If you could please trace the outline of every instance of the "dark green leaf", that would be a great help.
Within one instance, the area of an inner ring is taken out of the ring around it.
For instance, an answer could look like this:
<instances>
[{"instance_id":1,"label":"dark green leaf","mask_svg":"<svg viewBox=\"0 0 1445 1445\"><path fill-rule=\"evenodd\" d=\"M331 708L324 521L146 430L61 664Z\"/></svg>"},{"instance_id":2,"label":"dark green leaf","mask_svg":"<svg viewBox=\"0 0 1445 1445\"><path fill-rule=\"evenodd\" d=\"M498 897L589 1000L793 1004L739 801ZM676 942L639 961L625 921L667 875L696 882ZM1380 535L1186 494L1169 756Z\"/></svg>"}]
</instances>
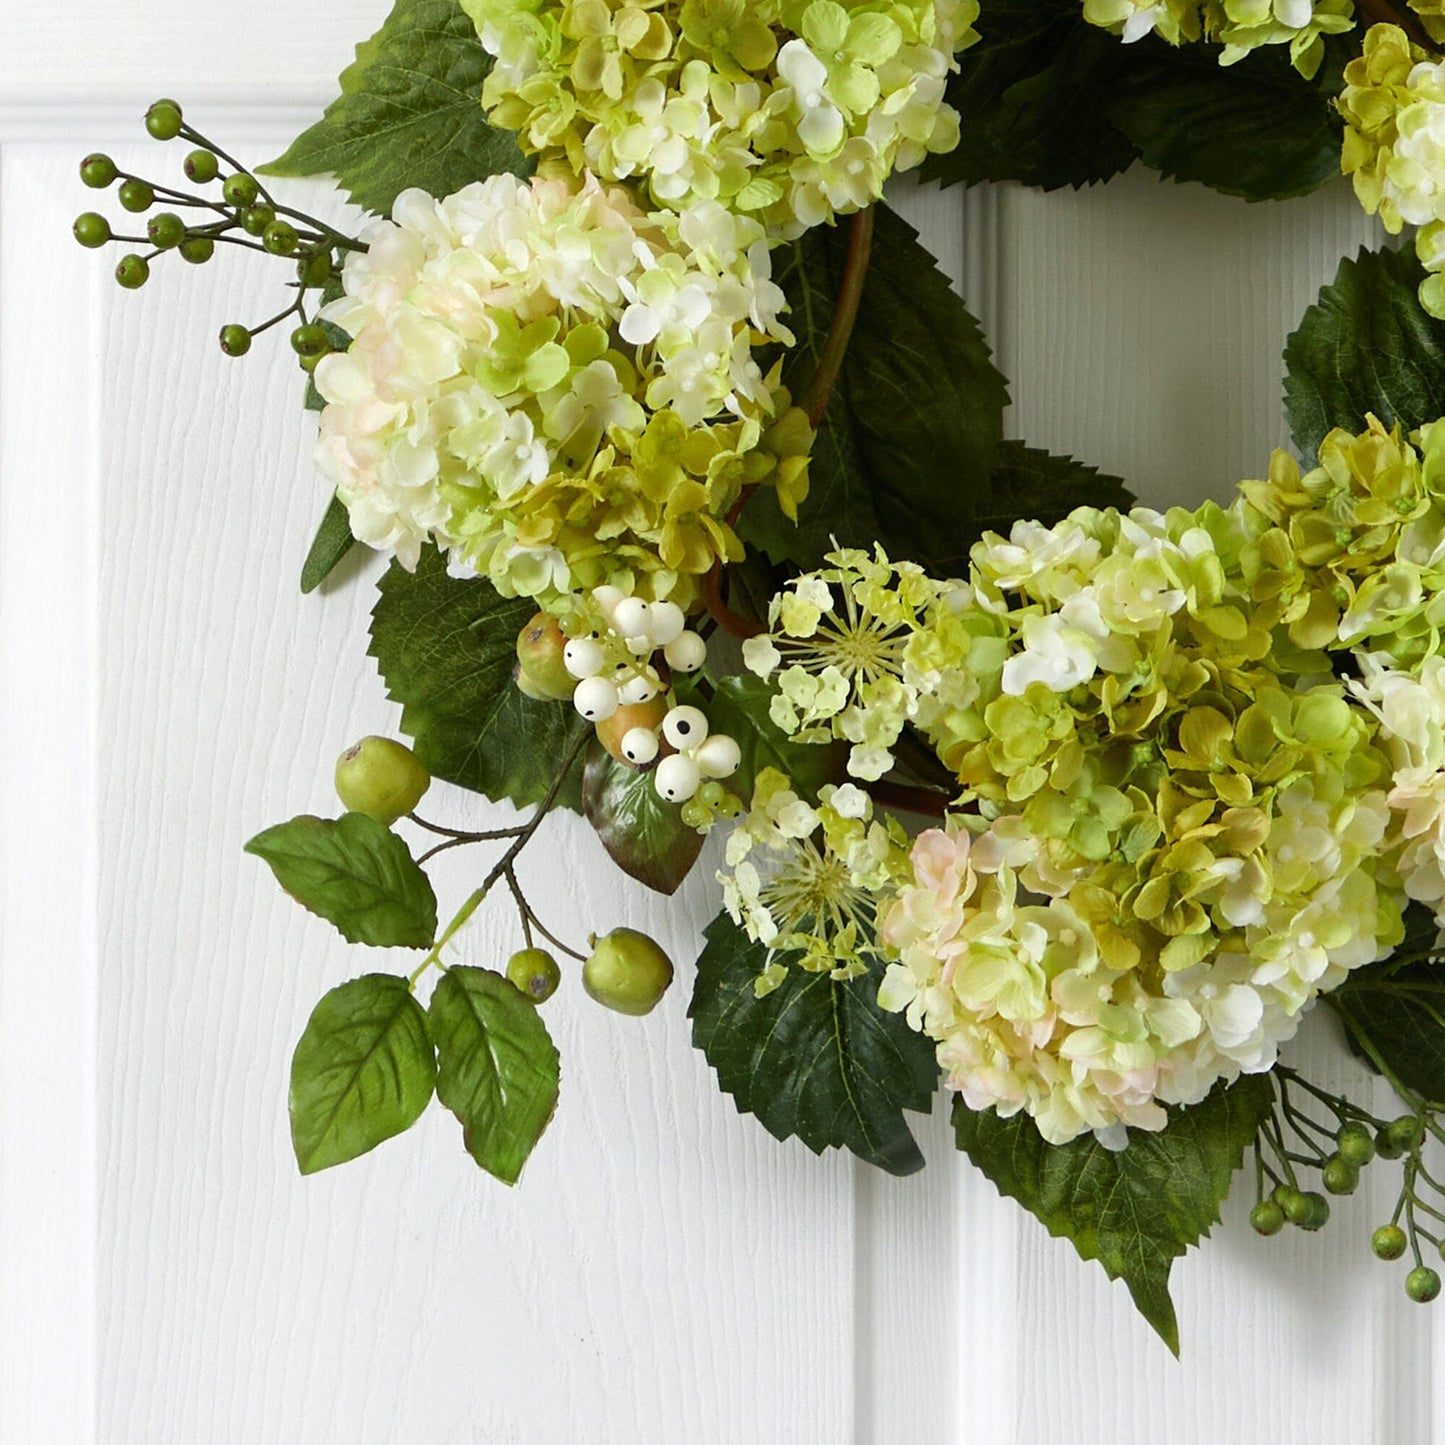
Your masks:
<instances>
[{"instance_id":1,"label":"dark green leaf","mask_svg":"<svg viewBox=\"0 0 1445 1445\"><path fill-rule=\"evenodd\" d=\"M1217 45L1170 46L1154 36L1121 52L1105 104L1110 120L1137 146L1144 162L1174 180L1200 182L1219 192L1252 200L1281 199L1309 193L1339 174L1342 124L1327 92L1296 73L1283 46L1261 47L1236 64L1221 67Z\"/></svg>"},{"instance_id":2,"label":"dark green leaf","mask_svg":"<svg viewBox=\"0 0 1445 1445\"><path fill-rule=\"evenodd\" d=\"M732 736L738 743L742 757L738 772L725 784L745 800L750 799L758 772L770 766L786 774L799 794L813 799L822 785L846 780L842 745L801 744L792 740L769 719L769 707L773 689L762 678L738 674L723 678L716 685L714 696L704 704L712 731Z\"/></svg>"},{"instance_id":3,"label":"dark green leaf","mask_svg":"<svg viewBox=\"0 0 1445 1445\"><path fill-rule=\"evenodd\" d=\"M981 40L959 56L959 69L948 84L947 100L961 114L962 142L952 153L927 158L920 174L947 184L1013 180L1047 189L1094 183L1126 169L1136 156L1135 145L1112 124L1106 108L1114 76L1120 67L1120 41L1085 21L1078 0L989 0Z\"/></svg>"},{"instance_id":4,"label":"dark green leaf","mask_svg":"<svg viewBox=\"0 0 1445 1445\"><path fill-rule=\"evenodd\" d=\"M1111 1279L1123 1279L1139 1311L1175 1354L1179 1352L1178 1325L1167 1284L1173 1260L1210 1231L1245 1151L1273 1104L1273 1086L1266 1076L1248 1076L1229 1087L1219 1087L1197 1106L1170 1111L1169 1124L1159 1133L1130 1130L1127 1149L1111 1153L1089 1134L1065 1145L1048 1145L1027 1113L1004 1119L992 1111L974 1112L957 1098L953 1115L957 1144L1005 1196L1018 1200L1055 1235L1070 1239L1083 1259L1098 1259Z\"/></svg>"},{"instance_id":5,"label":"dark green leaf","mask_svg":"<svg viewBox=\"0 0 1445 1445\"><path fill-rule=\"evenodd\" d=\"M528 1156L550 1120L557 1104L560 1074L558 1054L534 1004L500 974L471 967L451 967L443 976L430 1001L431 1026L439 1057L436 1096L463 1124L465 1147L479 1165L504 1183L515 1183Z\"/></svg>"},{"instance_id":6,"label":"dark green leaf","mask_svg":"<svg viewBox=\"0 0 1445 1445\"><path fill-rule=\"evenodd\" d=\"M384 825L361 813L347 813L335 821L304 815L261 832L245 845L246 850L267 862L284 890L310 911L332 923L349 942L378 946L422 948L431 946L437 928L437 904L430 882L401 839Z\"/></svg>"},{"instance_id":7,"label":"dark green leaf","mask_svg":"<svg viewBox=\"0 0 1445 1445\"><path fill-rule=\"evenodd\" d=\"M370 654L377 660L390 697L403 706L402 727L415 741L415 751L432 774L495 799L508 798L520 805L541 802L573 744L589 727L567 702L539 702L526 697L513 685L517 634L538 610L530 599L502 599L487 580L450 578L441 554L427 547L414 574L394 562L382 579L372 621ZM557 797L562 806L580 808L580 761Z\"/></svg>"},{"instance_id":8,"label":"dark green leaf","mask_svg":"<svg viewBox=\"0 0 1445 1445\"><path fill-rule=\"evenodd\" d=\"M1439 930L1428 907L1412 903L1406 913L1407 937L1387 960L1352 971L1344 983L1325 998L1341 1019L1351 1048L1377 1071L1386 1072L1429 1101L1445 1106L1445 961L1445 952L1438 943Z\"/></svg>"},{"instance_id":9,"label":"dark green leaf","mask_svg":"<svg viewBox=\"0 0 1445 1445\"><path fill-rule=\"evenodd\" d=\"M976 517L978 531L990 530L1006 534L1016 520L1033 519L1050 526L1078 507L1129 509L1135 499L1120 479L1071 458L1056 456L1014 440L1003 442L992 475L992 508Z\"/></svg>"},{"instance_id":10,"label":"dark green leaf","mask_svg":"<svg viewBox=\"0 0 1445 1445\"><path fill-rule=\"evenodd\" d=\"M403 978L372 973L328 991L314 1009L292 1058L289 1107L293 1147L301 1172L306 1175L357 1157L413 1125L432 1097L437 1065L425 1014Z\"/></svg>"},{"instance_id":11,"label":"dark green leaf","mask_svg":"<svg viewBox=\"0 0 1445 1445\"><path fill-rule=\"evenodd\" d=\"M297 177L332 172L356 204L378 214L389 214L397 193L414 186L441 198L469 183L503 171L525 176L530 168L512 134L487 125L480 107L481 89L492 65L471 22L455 0L397 0L378 33L356 47L356 59L340 76L341 93L319 120L294 141L284 155L261 170L269 174Z\"/></svg>"},{"instance_id":12,"label":"dark green leaf","mask_svg":"<svg viewBox=\"0 0 1445 1445\"><path fill-rule=\"evenodd\" d=\"M671 895L694 866L702 846L702 834L682 822L680 805L664 801L657 793L652 771L642 772L614 760L595 740L588 751L582 791L584 812L609 855L629 875L658 892Z\"/></svg>"},{"instance_id":13,"label":"dark green leaf","mask_svg":"<svg viewBox=\"0 0 1445 1445\"><path fill-rule=\"evenodd\" d=\"M782 985L759 1000L752 983L765 963L766 949L751 942L724 914L708 926L690 1010L694 1042L717 1073L720 1087L779 1139L796 1136L817 1154L827 1147L846 1147L866 1161L897 1175L910 1174L925 1163L904 1120L903 1110L930 1111L938 1072L932 1043L909 1028L902 1016L884 1012L877 1004L878 979L870 974L844 982L794 967Z\"/></svg>"},{"instance_id":14,"label":"dark green leaf","mask_svg":"<svg viewBox=\"0 0 1445 1445\"><path fill-rule=\"evenodd\" d=\"M1407 431L1445 415L1445 323L1422 311L1416 292L1426 273L1412 251L1362 251L1353 259L1343 259L1334 281L1323 289L1286 345L1286 409L1294 442L1307 462L1312 462L1326 433L1340 426L1353 434L1365 430L1367 414L1375 414L1387 427L1400 420Z\"/></svg>"},{"instance_id":15,"label":"dark green leaf","mask_svg":"<svg viewBox=\"0 0 1445 1445\"><path fill-rule=\"evenodd\" d=\"M892 557L942 567L961 560L975 509L987 506L989 472L1000 440L1008 387L994 366L977 324L910 226L881 204L877 209L875 243L852 340L813 451L810 491L796 528L782 517L771 494L761 492L743 515L740 533L775 559L814 567L834 543L867 547L880 540ZM793 308L788 320L799 340L784 369L789 386L798 395L811 374L830 328L848 249L849 227L816 227L780 257L780 278Z\"/></svg>"},{"instance_id":16,"label":"dark green leaf","mask_svg":"<svg viewBox=\"0 0 1445 1445\"><path fill-rule=\"evenodd\" d=\"M301 592L308 595L320 586L349 552L355 543L350 527L347 509L337 496L333 495L316 533L303 566L301 577Z\"/></svg>"}]
</instances>

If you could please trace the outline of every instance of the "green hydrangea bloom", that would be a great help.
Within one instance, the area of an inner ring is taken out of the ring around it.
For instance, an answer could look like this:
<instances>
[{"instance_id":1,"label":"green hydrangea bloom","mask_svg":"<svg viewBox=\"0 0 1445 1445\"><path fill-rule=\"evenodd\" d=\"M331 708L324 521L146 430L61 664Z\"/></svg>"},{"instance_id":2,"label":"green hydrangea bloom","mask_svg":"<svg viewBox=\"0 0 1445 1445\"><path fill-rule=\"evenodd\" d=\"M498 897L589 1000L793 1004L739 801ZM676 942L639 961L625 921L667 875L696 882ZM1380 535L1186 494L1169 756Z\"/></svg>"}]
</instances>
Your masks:
<instances>
[{"instance_id":1,"label":"green hydrangea bloom","mask_svg":"<svg viewBox=\"0 0 1445 1445\"><path fill-rule=\"evenodd\" d=\"M539 156L542 173L589 170L606 181L638 180L657 204L681 210L705 198L759 217L773 234L786 236L877 201L887 176L959 144L958 115L945 103L944 86L957 54L976 39L977 0L601 0L462 0L495 64L482 95L493 123L518 132L523 148Z\"/></svg>"}]
</instances>

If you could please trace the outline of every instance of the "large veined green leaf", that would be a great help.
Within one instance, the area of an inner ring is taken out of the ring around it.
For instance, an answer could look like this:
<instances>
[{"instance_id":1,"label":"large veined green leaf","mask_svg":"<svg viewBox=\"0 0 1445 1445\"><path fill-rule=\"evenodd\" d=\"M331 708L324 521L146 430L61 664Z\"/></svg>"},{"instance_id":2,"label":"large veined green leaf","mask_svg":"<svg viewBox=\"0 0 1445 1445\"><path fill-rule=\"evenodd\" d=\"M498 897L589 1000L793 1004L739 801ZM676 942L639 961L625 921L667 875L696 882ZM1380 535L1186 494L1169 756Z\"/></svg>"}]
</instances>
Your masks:
<instances>
[{"instance_id":1,"label":"large veined green leaf","mask_svg":"<svg viewBox=\"0 0 1445 1445\"><path fill-rule=\"evenodd\" d=\"M693 1022L693 1041L717 1073L719 1084L743 1112L752 1113L777 1138L797 1137L817 1154L828 1147L846 1147L869 1163L899 1175L917 1171L925 1164L904 1118L903 1110L930 1111L937 1077L933 1044L877 1005L878 978L869 974L843 982L795 968L778 988L758 999L752 984L765 962L765 948L752 942L723 914L707 928L689 1015Z\"/></svg>"},{"instance_id":2,"label":"large veined green leaf","mask_svg":"<svg viewBox=\"0 0 1445 1445\"><path fill-rule=\"evenodd\" d=\"M1172 1262L1216 1224L1233 1175L1273 1103L1273 1086L1265 1076L1252 1076L1216 1090L1197 1106L1171 1111L1168 1126L1157 1134L1131 1129L1126 1149L1112 1153L1088 1134L1065 1145L1048 1145L1027 1113L1001 1119L994 1111L975 1112L956 1099L953 1117L957 1143L1003 1194L1018 1200L1055 1235L1070 1239L1083 1259L1098 1259L1111 1279L1123 1279L1138 1310L1177 1356L1179 1349L1178 1323L1167 1285Z\"/></svg>"},{"instance_id":3,"label":"large veined green leaf","mask_svg":"<svg viewBox=\"0 0 1445 1445\"><path fill-rule=\"evenodd\" d=\"M595 741L588 750L583 783L583 811L614 862L631 876L661 894L673 894L696 863L702 847L702 835L682 821L680 805L663 800L656 790L652 771L643 772L616 761Z\"/></svg>"},{"instance_id":4,"label":"large veined green leaf","mask_svg":"<svg viewBox=\"0 0 1445 1445\"><path fill-rule=\"evenodd\" d=\"M1128 509L1136 499L1120 479L1074 459L1051 454L1017 441L1005 441L999 448L991 479L991 504L975 518L978 531L990 530L1004 534L1019 519L1033 519L1049 527L1079 507Z\"/></svg>"},{"instance_id":5,"label":"large veined green leaf","mask_svg":"<svg viewBox=\"0 0 1445 1445\"><path fill-rule=\"evenodd\" d=\"M988 504L990 472L1000 440L1007 391L976 322L911 227L885 206L878 206L872 255L852 339L813 450L810 491L796 527L783 518L771 493L760 492L741 516L740 534L774 558L814 567L833 544L869 546L880 540L892 557L943 567L961 560L977 509ZM785 364L785 377L796 396L811 376L831 326L849 247L850 226L816 227L778 258L779 278L792 303L788 321L798 339Z\"/></svg>"},{"instance_id":6,"label":"large veined green leaf","mask_svg":"<svg viewBox=\"0 0 1445 1445\"><path fill-rule=\"evenodd\" d=\"M406 978L372 973L328 991L314 1009L294 1053L290 1074L289 1109L293 1149L303 1175L353 1159L411 1126L424 1110L434 1091L436 1061L425 1012L412 995Z\"/></svg>"},{"instance_id":7,"label":"large veined green leaf","mask_svg":"<svg viewBox=\"0 0 1445 1445\"><path fill-rule=\"evenodd\" d=\"M540 702L526 697L513 685L517 634L538 610L528 599L504 599L487 580L451 578L440 554L427 547L414 574L394 562L383 577L372 616L370 653L377 661L390 697L402 705L402 728L413 738L418 756L434 775L495 799L508 798L520 805L542 801L571 747L589 727L567 702ZM580 760L572 769L556 801L574 809L580 808Z\"/></svg>"},{"instance_id":8,"label":"large veined green leaf","mask_svg":"<svg viewBox=\"0 0 1445 1445\"><path fill-rule=\"evenodd\" d=\"M430 1018L439 1058L436 1096L463 1124L465 1148L482 1168L507 1184L515 1183L530 1153L553 1115L558 1097L560 1070L558 1054L534 1004L503 976L483 969L459 966L448 969L431 997Z\"/></svg>"},{"instance_id":9,"label":"large veined green leaf","mask_svg":"<svg viewBox=\"0 0 1445 1445\"><path fill-rule=\"evenodd\" d=\"M399 191L416 186L439 198L449 195L467 184L501 172L527 175L531 168L511 133L493 128L484 120L480 102L482 85L492 66L472 23L454 0L397 0L378 33L356 47L356 59L340 76L341 93L319 120L299 136L282 156L261 170L283 177L333 173L356 204L377 214L388 215Z\"/></svg>"},{"instance_id":10,"label":"large veined green leaf","mask_svg":"<svg viewBox=\"0 0 1445 1445\"><path fill-rule=\"evenodd\" d=\"M246 851L264 859L285 891L310 911L332 923L349 942L378 946L425 948L433 943L437 922L437 904L431 884L401 838L380 823L361 813L347 813L335 821L304 815L265 830L246 843Z\"/></svg>"},{"instance_id":11,"label":"large veined green leaf","mask_svg":"<svg viewBox=\"0 0 1445 1445\"><path fill-rule=\"evenodd\" d=\"M1416 294L1426 272L1411 251L1362 251L1353 259L1342 259L1334 281L1323 289L1286 344L1285 406L1294 442L1307 462L1312 462L1326 433L1341 427L1353 433L1363 431L1370 413L1388 426L1400 421L1407 431L1445 415L1445 323L1424 313Z\"/></svg>"}]
</instances>

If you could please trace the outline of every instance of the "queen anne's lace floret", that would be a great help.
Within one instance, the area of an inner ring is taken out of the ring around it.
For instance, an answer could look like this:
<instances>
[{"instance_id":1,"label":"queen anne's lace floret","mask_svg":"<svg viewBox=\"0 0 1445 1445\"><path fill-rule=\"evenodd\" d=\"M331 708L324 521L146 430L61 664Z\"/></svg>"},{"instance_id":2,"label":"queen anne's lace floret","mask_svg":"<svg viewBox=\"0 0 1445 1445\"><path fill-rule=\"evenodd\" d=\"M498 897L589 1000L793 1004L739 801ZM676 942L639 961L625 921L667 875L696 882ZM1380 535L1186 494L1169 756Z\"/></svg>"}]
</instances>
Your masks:
<instances>
[{"instance_id":1,"label":"queen anne's lace floret","mask_svg":"<svg viewBox=\"0 0 1445 1445\"><path fill-rule=\"evenodd\" d=\"M355 536L413 566L429 537L448 552L454 571L488 575L503 593L545 599L606 582L690 605L699 579L719 557L740 557L740 545L724 518L746 484L771 484L790 516L804 494L811 430L774 373L764 375L752 353L756 343L790 340L761 225L705 200L679 213L643 214L625 191L590 179L522 181L503 174L437 202L421 191L405 191L345 267L346 293L325 314L353 338L349 349L323 359L314 376L325 401L317 461L346 504Z\"/></svg>"},{"instance_id":2,"label":"queen anne's lace floret","mask_svg":"<svg viewBox=\"0 0 1445 1445\"><path fill-rule=\"evenodd\" d=\"M682 210L706 199L756 216L775 234L788 235L876 201L888 176L959 144L958 116L944 101L944 84L959 51L976 39L977 0L702 0L462 0L487 50L497 59L482 96L494 124L516 131L525 150L540 154L542 167L586 168L608 181L639 180L658 204Z\"/></svg>"}]
</instances>

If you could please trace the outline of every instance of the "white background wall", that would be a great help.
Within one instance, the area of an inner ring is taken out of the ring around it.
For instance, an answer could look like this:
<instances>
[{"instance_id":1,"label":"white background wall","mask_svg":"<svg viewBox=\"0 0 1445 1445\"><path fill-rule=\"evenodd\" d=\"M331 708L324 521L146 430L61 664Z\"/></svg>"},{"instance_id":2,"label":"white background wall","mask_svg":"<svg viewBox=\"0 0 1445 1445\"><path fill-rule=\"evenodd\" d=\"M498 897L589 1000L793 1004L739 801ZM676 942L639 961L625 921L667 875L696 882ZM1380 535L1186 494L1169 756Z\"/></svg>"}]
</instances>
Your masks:
<instances>
[{"instance_id":1,"label":"white background wall","mask_svg":"<svg viewBox=\"0 0 1445 1445\"><path fill-rule=\"evenodd\" d=\"M1369 1259L1367 1234L1387 1204L1366 1186L1319 1236L1255 1240L1236 1198L1215 1241L1175 1269L1185 1357L1177 1364L1134 1315L1124 1292L1017 1211L951 1152L942 1110L924 1129L929 1169L901 1182L773 1140L734 1112L687 1041L687 963L718 900L705 865L669 904L620 879L582 824L562 819L527 856L526 875L566 934L625 923L653 931L682 963L682 984L645 1023L606 1014L569 987L547 1009L565 1061L561 1112L513 1193L477 1172L443 1110L357 1164L303 1181L291 1162L284 1119L288 1056L314 1000L364 963L239 850L259 827L301 811L331 811L330 761L352 737L396 726L364 644L374 565L305 600L294 583L324 496L307 462L312 430L283 341L232 363L213 341L220 323L268 315L276 277L260 260L227 256L198 271L163 263L139 296L108 282L114 259L72 246L69 220L96 201L75 179L75 161L96 145L178 179L180 151L145 140L139 116L154 95L175 94L201 129L255 160L273 154L330 96L333 77L386 11L385 0L199 9L176 0L38 7L0 3L0 861L0 1440L12 1445L938 1445L950 1442L1409 1445L1445 1437L1431 1379L1445 1371L1445 1324L1404 1298L1402 1272ZM1282 441L1279 350L1307 299L1370 230L1344 189L1289 205L1252 207L1139 175L1081 194L903 191L897 196L979 310L1014 384L1013 431L1117 471L1157 505L1223 494ZM1322 1016L1297 1050L1327 1083L1355 1077ZM492 964L514 946L512 917L498 907L467 935L472 958ZM439 786L447 818L496 821L503 813ZM465 892L474 862L453 854L442 909ZM342 212L324 184L304 184L298 203Z\"/></svg>"}]
</instances>

